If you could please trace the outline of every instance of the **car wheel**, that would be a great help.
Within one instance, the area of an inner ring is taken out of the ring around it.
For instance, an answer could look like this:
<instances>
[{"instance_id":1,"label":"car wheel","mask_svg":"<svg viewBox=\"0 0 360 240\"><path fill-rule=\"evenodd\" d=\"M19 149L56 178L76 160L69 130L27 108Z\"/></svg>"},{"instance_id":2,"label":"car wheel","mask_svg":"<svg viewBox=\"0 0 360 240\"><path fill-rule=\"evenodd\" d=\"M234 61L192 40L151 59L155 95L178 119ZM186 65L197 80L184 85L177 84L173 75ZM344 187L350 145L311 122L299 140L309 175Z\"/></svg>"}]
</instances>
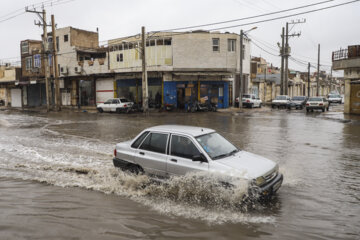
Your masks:
<instances>
[{"instance_id":1,"label":"car wheel","mask_svg":"<svg viewBox=\"0 0 360 240\"><path fill-rule=\"evenodd\" d=\"M97 109L99 113L103 113L103 109L101 108L97 108Z\"/></svg>"},{"instance_id":2,"label":"car wheel","mask_svg":"<svg viewBox=\"0 0 360 240\"><path fill-rule=\"evenodd\" d=\"M306 112L309 112L309 110L310 109L306 108Z\"/></svg>"},{"instance_id":3,"label":"car wheel","mask_svg":"<svg viewBox=\"0 0 360 240\"><path fill-rule=\"evenodd\" d=\"M248 107L253 108L253 104L249 104L251 105Z\"/></svg>"},{"instance_id":4,"label":"car wheel","mask_svg":"<svg viewBox=\"0 0 360 240\"><path fill-rule=\"evenodd\" d=\"M263 107L262 106L261 102L259 105L259 108Z\"/></svg>"},{"instance_id":5,"label":"car wheel","mask_svg":"<svg viewBox=\"0 0 360 240\"><path fill-rule=\"evenodd\" d=\"M322 112L325 112L325 108L322 108Z\"/></svg>"},{"instance_id":6,"label":"car wheel","mask_svg":"<svg viewBox=\"0 0 360 240\"><path fill-rule=\"evenodd\" d=\"M314 112L314 109L311 109L311 112Z\"/></svg>"},{"instance_id":7,"label":"car wheel","mask_svg":"<svg viewBox=\"0 0 360 240\"><path fill-rule=\"evenodd\" d=\"M275 106L273 105L270 106L273 108L275 108Z\"/></svg>"}]
</instances>

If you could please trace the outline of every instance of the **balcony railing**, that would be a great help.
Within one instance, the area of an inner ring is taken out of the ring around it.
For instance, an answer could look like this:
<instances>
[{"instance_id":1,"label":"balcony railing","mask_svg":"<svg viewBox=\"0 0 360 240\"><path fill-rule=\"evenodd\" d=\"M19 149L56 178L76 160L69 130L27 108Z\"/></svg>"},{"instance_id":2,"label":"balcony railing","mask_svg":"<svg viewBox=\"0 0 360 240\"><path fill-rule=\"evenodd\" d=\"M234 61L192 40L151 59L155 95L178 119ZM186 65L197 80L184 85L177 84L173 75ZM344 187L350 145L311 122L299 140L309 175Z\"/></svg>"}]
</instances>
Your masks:
<instances>
[{"instance_id":1,"label":"balcony railing","mask_svg":"<svg viewBox=\"0 0 360 240\"><path fill-rule=\"evenodd\" d=\"M343 59L356 58L360 58L360 45L356 45L352 46L348 46L348 48L346 49L341 49L332 53L332 61L343 60Z\"/></svg>"}]
</instances>

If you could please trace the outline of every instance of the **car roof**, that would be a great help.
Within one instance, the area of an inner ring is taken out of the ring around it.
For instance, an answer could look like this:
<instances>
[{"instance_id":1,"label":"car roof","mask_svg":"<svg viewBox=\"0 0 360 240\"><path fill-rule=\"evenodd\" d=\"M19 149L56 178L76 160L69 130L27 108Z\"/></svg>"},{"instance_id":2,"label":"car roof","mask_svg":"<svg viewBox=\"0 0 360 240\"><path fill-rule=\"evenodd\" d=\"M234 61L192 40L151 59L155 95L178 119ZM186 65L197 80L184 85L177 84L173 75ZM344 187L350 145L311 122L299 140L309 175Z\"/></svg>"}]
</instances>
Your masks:
<instances>
[{"instance_id":1,"label":"car roof","mask_svg":"<svg viewBox=\"0 0 360 240\"><path fill-rule=\"evenodd\" d=\"M198 136L210 133L215 132L215 130L207 128L193 126L179 125L161 125L157 126L151 127L145 130L152 131L159 131L172 133L185 134L190 135L195 137Z\"/></svg>"}]
</instances>

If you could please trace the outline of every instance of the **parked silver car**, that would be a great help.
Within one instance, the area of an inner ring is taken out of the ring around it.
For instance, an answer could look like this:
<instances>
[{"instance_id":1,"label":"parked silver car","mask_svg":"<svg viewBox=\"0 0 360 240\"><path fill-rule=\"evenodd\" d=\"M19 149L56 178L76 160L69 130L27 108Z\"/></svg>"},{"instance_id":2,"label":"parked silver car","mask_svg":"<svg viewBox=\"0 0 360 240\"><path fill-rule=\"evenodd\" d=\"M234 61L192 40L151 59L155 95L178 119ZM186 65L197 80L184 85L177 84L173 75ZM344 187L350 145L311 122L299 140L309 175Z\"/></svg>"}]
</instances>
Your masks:
<instances>
[{"instance_id":1,"label":"parked silver car","mask_svg":"<svg viewBox=\"0 0 360 240\"><path fill-rule=\"evenodd\" d=\"M239 149L214 130L206 128L176 125L163 125L146 129L139 134L134 140L118 143L115 148L113 162L115 166L125 170L130 170L134 172L143 172L150 175L156 175L162 177L168 177L172 175L184 175L191 171L201 171L216 172L224 174L234 180L239 178L249 180L250 183L249 188L250 192L266 196L273 195L280 187L284 178L278 171L278 165L274 162L265 158Z\"/></svg>"}]
</instances>

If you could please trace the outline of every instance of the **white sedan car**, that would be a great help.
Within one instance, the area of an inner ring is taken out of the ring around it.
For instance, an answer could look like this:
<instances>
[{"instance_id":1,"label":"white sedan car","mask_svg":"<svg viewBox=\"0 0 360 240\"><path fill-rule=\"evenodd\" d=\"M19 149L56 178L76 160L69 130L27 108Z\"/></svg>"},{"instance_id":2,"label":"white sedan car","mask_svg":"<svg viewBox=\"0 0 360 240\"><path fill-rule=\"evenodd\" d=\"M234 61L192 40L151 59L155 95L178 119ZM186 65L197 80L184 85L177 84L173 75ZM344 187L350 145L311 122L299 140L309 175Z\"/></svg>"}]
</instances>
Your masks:
<instances>
[{"instance_id":1,"label":"white sedan car","mask_svg":"<svg viewBox=\"0 0 360 240\"><path fill-rule=\"evenodd\" d=\"M270 196L278 190L282 184L283 178L282 174L278 172L278 165L274 162L268 159L239 149L215 131L211 129L196 127L176 125L163 125L146 129L139 134L135 139L117 144L114 153L113 163L116 167L138 173L143 172L150 175L154 175L162 177L169 177L172 175L184 175L191 171L198 171L215 172L223 174L230 179L236 180L241 179L245 179L249 181L249 193L256 193L256 196L265 197ZM232 185L232 180L227 183Z\"/></svg>"},{"instance_id":2,"label":"white sedan car","mask_svg":"<svg viewBox=\"0 0 360 240\"><path fill-rule=\"evenodd\" d=\"M103 103L97 105L97 109L100 113L105 112L114 112L118 113L125 112L129 112L134 104L134 103L124 98L112 98L114 99L110 99Z\"/></svg>"}]
</instances>

